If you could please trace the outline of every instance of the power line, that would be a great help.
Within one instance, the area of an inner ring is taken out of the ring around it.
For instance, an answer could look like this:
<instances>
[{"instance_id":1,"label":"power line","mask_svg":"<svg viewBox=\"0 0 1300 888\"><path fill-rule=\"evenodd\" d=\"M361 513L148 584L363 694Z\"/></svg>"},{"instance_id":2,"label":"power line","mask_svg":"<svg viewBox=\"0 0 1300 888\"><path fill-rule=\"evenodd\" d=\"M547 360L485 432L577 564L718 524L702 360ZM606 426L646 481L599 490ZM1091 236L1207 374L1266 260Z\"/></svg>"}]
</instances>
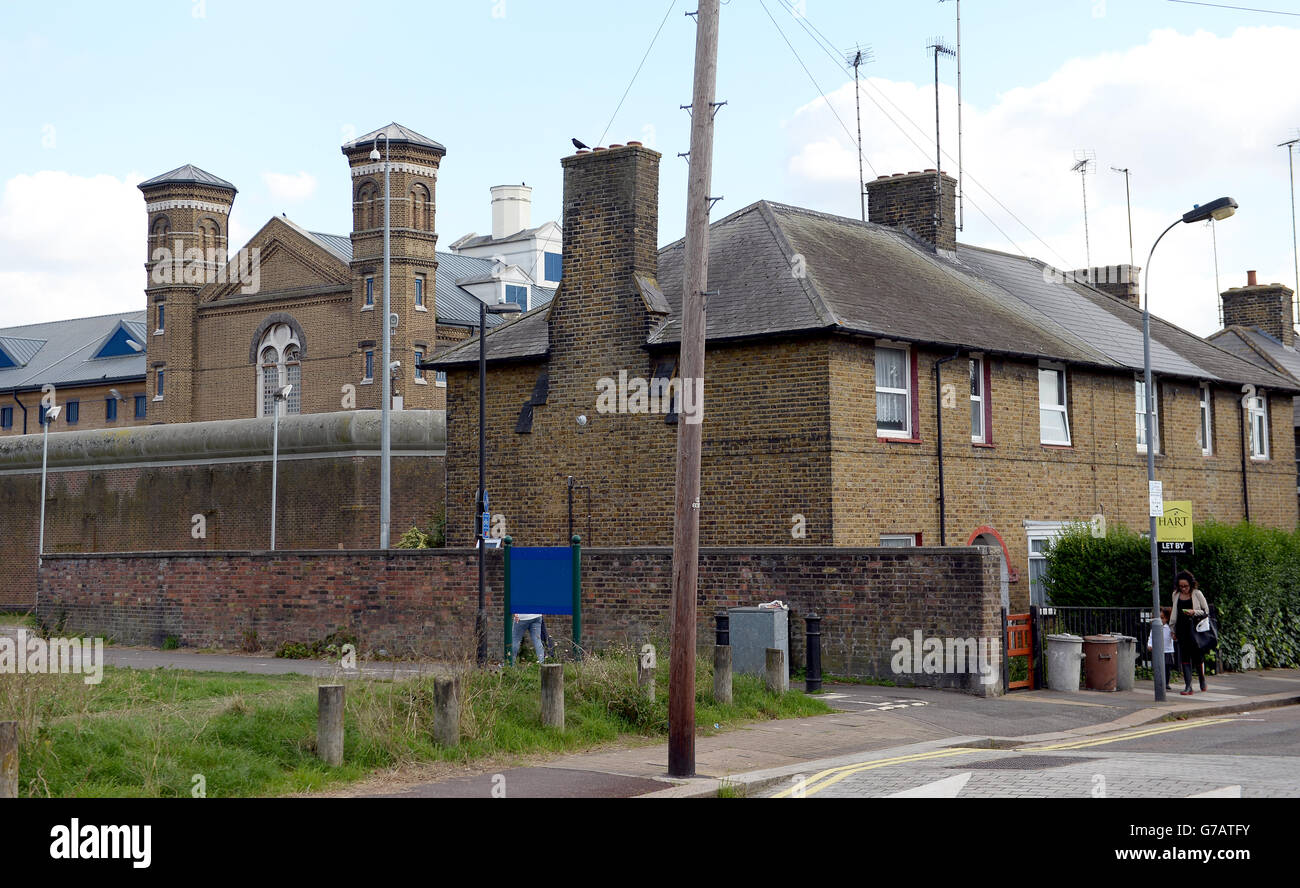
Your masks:
<instances>
[{"instance_id":1,"label":"power line","mask_svg":"<svg viewBox=\"0 0 1300 888\"><path fill-rule=\"evenodd\" d=\"M1187 5L1195 5L1222 9L1280 15L1291 16L1300 16L1300 13L1267 9L1245 7L1223 4L1204 2L1199 2L1199 0L1169 0L1169 2L1179 3Z\"/></svg>"},{"instance_id":2,"label":"power line","mask_svg":"<svg viewBox=\"0 0 1300 888\"><path fill-rule=\"evenodd\" d=\"M610 119L596 144L603 145L605 137L608 133L612 124L628 95L644 65L672 11L676 4L677 0L671 0L667 10L646 51L642 58Z\"/></svg>"},{"instance_id":3,"label":"power line","mask_svg":"<svg viewBox=\"0 0 1300 888\"><path fill-rule=\"evenodd\" d=\"M852 143L857 147L858 143L853 137L852 133L839 115L814 77L772 15L763 0L759 0L760 6L774 26L821 96L825 103L842 127ZM878 175L874 167L868 159L867 164L874 175Z\"/></svg>"}]
</instances>

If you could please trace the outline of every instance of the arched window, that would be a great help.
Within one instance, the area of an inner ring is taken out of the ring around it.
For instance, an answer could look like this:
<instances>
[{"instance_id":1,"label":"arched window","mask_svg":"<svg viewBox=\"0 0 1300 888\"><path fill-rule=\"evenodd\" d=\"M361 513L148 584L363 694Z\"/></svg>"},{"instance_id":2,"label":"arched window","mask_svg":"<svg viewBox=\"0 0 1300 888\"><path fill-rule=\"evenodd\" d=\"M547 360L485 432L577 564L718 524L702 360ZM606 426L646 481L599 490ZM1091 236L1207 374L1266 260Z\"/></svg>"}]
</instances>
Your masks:
<instances>
[{"instance_id":1,"label":"arched window","mask_svg":"<svg viewBox=\"0 0 1300 888\"><path fill-rule=\"evenodd\" d=\"M360 186L357 193L356 223L355 230L373 229L382 226L382 207L378 188L373 182L367 181Z\"/></svg>"},{"instance_id":2,"label":"arched window","mask_svg":"<svg viewBox=\"0 0 1300 888\"><path fill-rule=\"evenodd\" d=\"M432 207L429 189L421 183L417 183L412 187L410 196L412 212L411 227L417 230L426 231L432 230Z\"/></svg>"},{"instance_id":3,"label":"arched window","mask_svg":"<svg viewBox=\"0 0 1300 888\"><path fill-rule=\"evenodd\" d=\"M268 330L262 340L259 350L258 384L259 388L259 416L274 416L276 408L275 394L286 384L291 384L293 388L283 410L283 414L301 414L301 346L292 328L286 324L276 324Z\"/></svg>"},{"instance_id":4,"label":"arched window","mask_svg":"<svg viewBox=\"0 0 1300 888\"><path fill-rule=\"evenodd\" d=\"M198 223L199 247L203 252L206 262L210 256L212 261L223 262L224 258L219 247L220 227L215 221L209 218L203 218Z\"/></svg>"},{"instance_id":5,"label":"arched window","mask_svg":"<svg viewBox=\"0 0 1300 888\"><path fill-rule=\"evenodd\" d=\"M154 237L159 239L164 238L170 233L170 223L167 216L157 216L153 223L151 232Z\"/></svg>"}]
</instances>

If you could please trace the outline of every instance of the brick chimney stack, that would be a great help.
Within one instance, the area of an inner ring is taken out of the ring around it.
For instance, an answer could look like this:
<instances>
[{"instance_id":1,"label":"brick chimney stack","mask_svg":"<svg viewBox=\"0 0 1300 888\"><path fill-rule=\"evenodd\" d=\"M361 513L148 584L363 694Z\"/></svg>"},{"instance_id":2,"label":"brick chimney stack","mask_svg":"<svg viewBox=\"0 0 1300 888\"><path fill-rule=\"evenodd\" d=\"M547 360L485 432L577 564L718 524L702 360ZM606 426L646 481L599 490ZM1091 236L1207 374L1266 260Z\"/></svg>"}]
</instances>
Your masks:
<instances>
[{"instance_id":1,"label":"brick chimney stack","mask_svg":"<svg viewBox=\"0 0 1300 888\"><path fill-rule=\"evenodd\" d=\"M1091 286L1125 302L1136 308L1141 308L1140 280L1140 267L1128 264L1119 264L1079 269L1072 272L1073 279Z\"/></svg>"},{"instance_id":2,"label":"brick chimney stack","mask_svg":"<svg viewBox=\"0 0 1300 888\"><path fill-rule=\"evenodd\" d=\"M936 193L936 172L932 169L922 172L912 172L879 177L867 184L869 221L902 229L939 250L956 251L956 180L945 173L938 177L942 183L942 196Z\"/></svg>"},{"instance_id":3,"label":"brick chimney stack","mask_svg":"<svg viewBox=\"0 0 1300 888\"><path fill-rule=\"evenodd\" d=\"M1247 271L1247 286L1235 287L1221 294L1225 326L1239 326L1257 329L1292 347L1295 342L1293 301L1294 291L1280 283L1258 284L1256 271Z\"/></svg>"}]
</instances>

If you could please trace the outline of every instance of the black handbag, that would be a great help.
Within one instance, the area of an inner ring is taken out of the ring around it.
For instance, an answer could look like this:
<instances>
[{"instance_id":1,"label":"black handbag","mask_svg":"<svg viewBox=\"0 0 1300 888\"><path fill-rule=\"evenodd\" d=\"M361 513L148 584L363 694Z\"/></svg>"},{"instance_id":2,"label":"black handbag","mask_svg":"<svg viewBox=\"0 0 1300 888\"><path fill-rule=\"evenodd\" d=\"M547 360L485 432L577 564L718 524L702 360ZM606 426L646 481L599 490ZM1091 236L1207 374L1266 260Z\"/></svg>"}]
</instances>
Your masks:
<instances>
[{"instance_id":1,"label":"black handbag","mask_svg":"<svg viewBox=\"0 0 1300 888\"><path fill-rule=\"evenodd\" d=\"M1219 636L1217 622L1213 616L1208 615L1198 618L1191 618L1196 621L1193 625L1193 637L1202 655L1217 647Z\"/></svg>"}]
</instances>

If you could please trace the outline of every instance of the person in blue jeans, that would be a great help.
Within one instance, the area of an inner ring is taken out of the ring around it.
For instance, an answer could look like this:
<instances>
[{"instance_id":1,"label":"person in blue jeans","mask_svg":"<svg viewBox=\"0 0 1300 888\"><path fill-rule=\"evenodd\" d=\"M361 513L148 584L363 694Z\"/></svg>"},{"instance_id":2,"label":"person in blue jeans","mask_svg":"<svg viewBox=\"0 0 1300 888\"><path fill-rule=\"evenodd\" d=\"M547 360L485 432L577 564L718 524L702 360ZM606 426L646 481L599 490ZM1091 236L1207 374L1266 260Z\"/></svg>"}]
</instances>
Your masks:
<instances>
[{"instance_id":1,"label":"person in blue jeans","mask_svg":"<svg viewBox=\"0 0 1300 888\"><path fill-rule=\"evenodd\" d=\"M518 664L519 651L524 634L527 633L531 639L538 663L545 662L545 652L541 637L543 614L514 614L514 624L512 658L514 663Z\"/></svg>"}]
</instances>

